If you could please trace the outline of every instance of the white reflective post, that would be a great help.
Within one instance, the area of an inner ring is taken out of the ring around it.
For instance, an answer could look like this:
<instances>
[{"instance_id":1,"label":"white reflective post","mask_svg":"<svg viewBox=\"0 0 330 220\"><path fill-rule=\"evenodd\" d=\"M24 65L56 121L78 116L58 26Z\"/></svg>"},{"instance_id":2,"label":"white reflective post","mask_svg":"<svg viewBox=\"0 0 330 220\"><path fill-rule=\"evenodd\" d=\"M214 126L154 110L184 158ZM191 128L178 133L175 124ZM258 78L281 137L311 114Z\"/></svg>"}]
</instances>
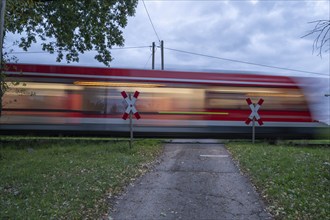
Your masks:
<instances>
[{"instance_id":1,"label":"white reflective post","mask_svg":"<svg viewBox=\"0 0 330 220\"><path fill-rule=\"evenodd\" d=\"M254 145L255 141L255 117L253 117L252 124L252 142Z\"/></svg>"}]
</instances>

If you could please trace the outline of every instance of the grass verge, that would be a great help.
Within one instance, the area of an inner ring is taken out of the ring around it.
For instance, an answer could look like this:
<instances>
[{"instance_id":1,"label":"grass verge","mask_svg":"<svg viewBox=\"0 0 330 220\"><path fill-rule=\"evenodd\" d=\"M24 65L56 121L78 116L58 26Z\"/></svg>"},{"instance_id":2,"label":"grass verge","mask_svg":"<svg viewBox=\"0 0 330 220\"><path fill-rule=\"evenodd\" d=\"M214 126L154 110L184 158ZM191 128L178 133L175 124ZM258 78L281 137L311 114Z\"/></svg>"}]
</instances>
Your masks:
<instances>
[{"instance_id":1,"label":"grass verge","mask_svg":"<svg viewBox=\"0 0 330 220\"><path fill-rule=\"evenodd\" d=\"M225 145L232 154L234 159L238 161L240 168L250 176L252 181L267 201L269 210L277 219L330 219L330 192L329 188L330 184L330 147L296 147L283 143L276 145L270 145L266 143L259 143L253 144L245 142L232 142Z\"/></svg>"},{"instance_id":2,"label":"grass verge","mask_svg":"<svg viewBox=\"0 0 330 220\"><path fill-rule=\"evenodd\" d=\"M150 168L150 164L162 151L160 142L153 140L135 140L134 147L130 150L128 141L117 141L102 139L87 139L49 138L51 139L1 137L0 144L0 219L95 219L102 218L109 210L109 198L121 191L123 187Z\"/></svg>"}]
</instances>

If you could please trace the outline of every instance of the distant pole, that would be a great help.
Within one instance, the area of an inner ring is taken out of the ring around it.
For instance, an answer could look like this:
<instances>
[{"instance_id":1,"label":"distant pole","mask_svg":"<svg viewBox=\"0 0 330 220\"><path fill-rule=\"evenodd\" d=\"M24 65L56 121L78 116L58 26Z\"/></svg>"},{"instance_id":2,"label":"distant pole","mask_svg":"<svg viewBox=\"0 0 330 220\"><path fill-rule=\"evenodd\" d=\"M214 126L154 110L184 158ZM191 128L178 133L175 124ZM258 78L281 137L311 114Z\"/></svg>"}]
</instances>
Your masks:
<instances>
[{"instance_id":1,"label":"distant pole","mask_svg":"<svg viewBox=\"0 0 330 220\"><path fill-rule=\"evenodd\" d=\"M162 39L161 44L161 69L164 70L164 42Z\"/></svg>"},{"instance_id":2,"label":"distant pole","mask_svg":"<svg viewBox=\"0 0 330 220\"><path fill-rule=\"evenodd\" d=\"M152 69L155 69L155 42L152 42Z\"/></svg>"}]
</instances>

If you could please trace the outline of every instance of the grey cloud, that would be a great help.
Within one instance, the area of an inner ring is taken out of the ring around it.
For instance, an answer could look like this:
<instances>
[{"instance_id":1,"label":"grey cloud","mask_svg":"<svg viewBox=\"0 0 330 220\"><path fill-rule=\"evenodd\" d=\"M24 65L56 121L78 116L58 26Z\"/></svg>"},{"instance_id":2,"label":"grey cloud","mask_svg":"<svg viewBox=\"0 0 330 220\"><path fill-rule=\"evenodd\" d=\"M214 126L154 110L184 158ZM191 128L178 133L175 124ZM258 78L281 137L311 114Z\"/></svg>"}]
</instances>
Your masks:
<instances>
[{"instance_id":1,"label":"grey cloud","mask_svg":"<svg viewBox=\"0 0 330 220\"><path fill-rule=\"evenodd\" d=\"M256 1L254 5L251 1L145 1L154 25L159 36L165 43L165 47L232 59L283 67L287 67L325 73L329 73L329 55L325 53L323 60L312 53L313 37L307 38L301 38L312 26L307 22L329 16L330 12L323 1ZM165 65L182 69L189 68L237 69L248 70L265 70L271 72L278 72L278 70L267 69L259 67L179 53L165 50ZM125 47L150 45L154 41L159 45L158 40L153 30L141 1L137 9L136 16L129 19L128 25L124 31ZM111 66L138 68L150 67L150 48L112 51L115 58ZM92 53L88 53L81 58L81 62L74 65L101 65L93 59ZM155 64L159 65L160 55L158 47ZM48 59L48 63L54 63L55 59ZM21 56L21 61L27 60L26 56Z\"/></svg>"}]
</instances>

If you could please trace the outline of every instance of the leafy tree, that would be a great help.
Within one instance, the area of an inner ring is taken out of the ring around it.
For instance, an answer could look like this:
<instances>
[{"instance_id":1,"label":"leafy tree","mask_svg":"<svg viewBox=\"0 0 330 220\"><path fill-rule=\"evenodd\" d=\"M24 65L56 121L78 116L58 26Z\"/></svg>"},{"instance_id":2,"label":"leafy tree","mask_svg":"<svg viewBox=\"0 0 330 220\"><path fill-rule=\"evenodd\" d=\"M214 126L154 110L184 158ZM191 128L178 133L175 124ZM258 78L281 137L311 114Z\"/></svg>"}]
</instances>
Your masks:
<instances>
[{"instance_id":1,"label":"leafy tree","mask_svg":"<svg viewBox=\"0 0 330 220\"><path fill-rule=\"evenodd\" d=\"M41 41L42 49L48 52L57 54L58 63L64 59L68 62L79 62L79 54L83 54L85 51L96 50L97 52L95 59L109 66L112 59L110 50L114 45L119 46L124 46L124 39L122 35L122 30L127 24L127 18L134 15L138 0L24 0L7 0L6 19L5 23L6 31L18 34L21 34L21 38L17 43L23 50L27 51L32 44Z\"/></svg>"},{"instance_id":2,"label":"leafy tree","mask_svg":"<svg viewBox=\"0 0 330 220\"><path fill-rule=\"evenodd\" d=\"M115 45L120 46L124 46L124 39L122 35L122 30L127 24L127 18L134 15L138 0L7 0L5 10L5 24L3 32L10 32L21 35L21 39L16 42L23 50L27 51L32 44L41 41L42 49L50 53L57 53L57 61L59 62L64 59L68 62L79 62L79 54L83 54L85 51L96 50L98 54L94 58L108 66L112 60L110 49ZM0 78L0 117L2 109L2 98L9 85L5 82L3 73L6 57L1 53Z\"/></svg>"}]
</instances>

